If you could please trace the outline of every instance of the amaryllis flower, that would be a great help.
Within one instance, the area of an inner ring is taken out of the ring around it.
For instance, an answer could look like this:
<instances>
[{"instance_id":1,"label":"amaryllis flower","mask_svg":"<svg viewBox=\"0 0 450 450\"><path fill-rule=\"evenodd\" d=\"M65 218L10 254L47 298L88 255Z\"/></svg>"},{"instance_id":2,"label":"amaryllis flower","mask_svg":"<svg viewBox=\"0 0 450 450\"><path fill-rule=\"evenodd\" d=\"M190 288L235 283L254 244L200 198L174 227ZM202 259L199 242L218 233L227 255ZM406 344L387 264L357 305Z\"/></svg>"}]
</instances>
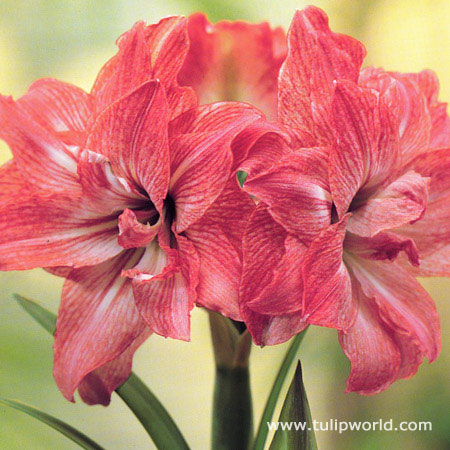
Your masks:
<instances>
[{"instance_id":1,"label":"amaryllis flower","mask_svg":"<svg viewBox=\"0 0 450 450\"><path fill-rule=\"evenodd\" d=\"M188 341L190 332L190 310L197 304L239 320L237 294L241 265L241 236L245 221L254 205L231 176L234 163L231 144L243 129L262 120L261 115L248 105L219 103L197 109L195 95L190 87L178 87L176 78L188 49L186 19L173 16L149 27L140 22L118 40L119 52L103 68L90 94L58 80L41 80L33 84L27 93L16 101L4 96L0 101L0 136L10 145L14 158L1 168L0 269L21 270L42 267L65 277L55 339L54 376L63 395L71 401L77 386L85 402L107 404L114 389L126 380L130 372L133 353L151 333Z\"/></svg>"},{"instance_id":2,"label":"amaryllis flower","mask_svg":"<svg viewBox=\"0 0 450 450\"><path fill-rule=\"evenodd\" d=\"M241 310L257 342L273 344L284 341L310 324L332 327L339 330L340 343L352 366L346 390L367 394L378 393L398 379L413 376L426 355L430 362L437 358L440 348L440 330L439 319L432 299L416 280L413 275L449 275L450 237L448 230L450 187L450 148L440 148L450 144L450 123L443 104L437 101L438 88L435 76L428 71L417 74L401 74L372 69L360 70L364 49L356 40L330 32L325 14L314 7L296 14L288 36L289 53L280 75L279 120L292 128L291 149L280 163L250 176L245 188L260 200L244 237L244 272L241 290ZM305 142L305 129L312 133L310 148L300 148ZM257 271L267 257L269 266Z\"/></svg>"},{"instance_id":3,"label":"amaryllis flower","mask_svg":"<svg viewBox=\"0 0 450 450\"><path fill-rule=\"evenodd\" d=\"M222 21L212 25L203 14L199 13L190 16L188 25L190 46L186 59L178 78L180 84L193 87L197 93L201 104L205 104L217 101L240 101L249 103L264 112L269 119L275 119L277 110L277 86L279 69L286 56L287 46L284 31L279 27L272 30L268 23L252 24L241 21L232 22Z\"/></svg>"}]
</instances>

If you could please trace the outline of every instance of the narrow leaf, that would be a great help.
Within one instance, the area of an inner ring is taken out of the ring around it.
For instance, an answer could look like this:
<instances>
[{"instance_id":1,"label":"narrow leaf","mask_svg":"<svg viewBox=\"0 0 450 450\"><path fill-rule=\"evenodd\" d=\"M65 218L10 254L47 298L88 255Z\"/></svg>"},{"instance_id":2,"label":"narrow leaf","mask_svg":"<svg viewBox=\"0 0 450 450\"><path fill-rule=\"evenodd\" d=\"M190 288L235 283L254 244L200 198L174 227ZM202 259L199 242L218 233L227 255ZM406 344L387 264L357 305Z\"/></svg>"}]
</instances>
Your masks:
<instances>
[{"instance_id":1,"label":"narrow leaf","mask_svg":"<svg viewBox=\"0 0 450 450\"><path fill-rule=\"evenodd\" d=\"M268 429L267 422L271 421L281 391L290 368L298 352L298 350L307 330L307 328L300 333L293 339L291 344L280 367L279 371L277 375L268 398L259 426L255 439L253 450L264 450L265 444L269 430Z\"/></svg>"},{"instance_id":2,"label":"narrow leaf","mask_svg":"<svg viewBox=\"0 0 450 450\"><path fill-rule=\"evenodd\" d=\"M154 442L158 449L162 450L171 449L169 450L189 449L187 444L177 426L161 403L142 381L132 372L127 381L116 390L117 393L136 416ZM14 293L14 298L23 308L28 313L52 335L56 327L56 316L35 302Z\"/></svg>"},{"instance_id":3,"label":"narrow leaf","mask_svg":"<svg viewBox=\"0 0 450 450\"><path fill-rule=\"evenodd\" d=\"M46 424L72 440L82 448L89 450L103 450L103 448L97 444L95 442L85 435L71 426L60 420L50 415L35 408L18 401L7 399L0 397L0 403L25 413Z\"/></svg>"},{"instance_id":4,"label":"narrow leaf","mask_svg":"<svg viewBox=\"0 0 450 450\"><path fill-rule=\"evenodd\" d=\"M150 435L158 449L165 450L165 449L176 450L180 449L188 450L189 448L187 444L176 425L163 406L155 396L141 380L133 373L132 373L127 381L121 386L116 391L122 399L130 408Z\"/></svg>"},{"instance_id":5,"label":"narrow leaf","mask_svg":"<svg viewBox=\"0 0 450 450\"><path fill-rule=\"evenodd\" d=\"M13 294L13 297L22 308L33 318L46 330L53 335L55 331L56 327L56 315L45 309L37 303L31 300L25 298L17 294Z\"/></svg>"},{"instance_id":6,"label":"narrow leaf","mask_svg":"<svg viewBox=\"0 0 450 450\"><path fill-rule=\"evenodd\" d=\"M317 450L317 447L310 410L303 382L302 375L301 365L299 360L295 373L280 414L279 423L287 423L293 425L288 429L283 429L279 427L270 446L269 450L283 450L287 449L310 450ZM296 423L299 429L295 428Z\"/></svg>"}]
</instances>

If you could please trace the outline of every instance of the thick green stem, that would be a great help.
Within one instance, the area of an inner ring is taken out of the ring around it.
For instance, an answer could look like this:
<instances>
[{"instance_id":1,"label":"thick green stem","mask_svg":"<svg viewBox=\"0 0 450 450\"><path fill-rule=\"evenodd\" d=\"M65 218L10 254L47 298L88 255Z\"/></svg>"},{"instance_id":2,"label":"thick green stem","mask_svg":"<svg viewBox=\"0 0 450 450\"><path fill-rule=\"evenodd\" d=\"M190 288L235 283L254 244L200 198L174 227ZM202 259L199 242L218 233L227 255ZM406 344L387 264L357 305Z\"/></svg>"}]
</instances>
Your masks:
<instances>
[{"instance_id":1,"label":"thick green stem","mask_svg":"<svg viewBox=\"0 0 450 450\"><path fill-rule=\"evenodd\" d=\"M248 368L244 368L238 367L234 368L216 367L216 373L213 408L212 450L245 450L249 447L253 434L253 419L249 372Z\"/></svg>"},{"instance_id":2,"label":"thick green stem","mask_svg":"<svg viewBox=\"0 0 450 450\"><path fill-rule=\"evenodd\" d=\"M252 440L253 432L253 418L249 370L248 365L251 346L251 337L247 331L240 333L235 325L228 319L216 313L210 313L210 326L216 364L214 397L213 398L212 450L247 450Z\"/></svg>"}]
</instances>

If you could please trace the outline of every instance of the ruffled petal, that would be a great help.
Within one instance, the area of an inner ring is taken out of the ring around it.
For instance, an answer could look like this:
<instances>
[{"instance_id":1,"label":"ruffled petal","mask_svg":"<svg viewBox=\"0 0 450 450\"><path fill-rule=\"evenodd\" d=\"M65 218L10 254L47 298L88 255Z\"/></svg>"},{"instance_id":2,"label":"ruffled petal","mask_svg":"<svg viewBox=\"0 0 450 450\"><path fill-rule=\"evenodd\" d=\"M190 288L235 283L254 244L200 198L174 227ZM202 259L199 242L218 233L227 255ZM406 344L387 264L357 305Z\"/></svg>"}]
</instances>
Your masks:
<instances>
[{"instance_id":1,"label":"ruffled petal","mask_svg":"<svg viewBox=\"0 0 450 450\"><path fill-rule=\"evenodd\" d=\"M273 316L261 314L254 311L247 306L252 301L260 296L265 288L270 285L276 276L276 269L283 259L285 252L285 247L284 243L287 237L287 233L271 216L264 205L259 204L250 218L243 237L243 270L240 287L239 300L241 315L257 345L273 345L287 341L294 335L303 330L308 325L301 319L301 313L283 314Z\"/></svg>"},{"instance_id":2,"label":"ruffled petal","mask_svg":"<svg viewBox=\"0 0 450 450\"><path fill-rule=\"evenodd\" d=\"M169 159L167 129L168 118L167 103L163 89L160 83L156 81L149 81L111 105L98 117L87 142L87 149L105 155L111 163L112 168L117 177L122 177L139 191L139 187L145 189L154 205L160 211L167 194L169 179Z\"/></svg>"},{"instance_id":3,"label":"ruffled petal","mask_svg":"<svg viewBox=\"0 0 450 450\"><path fill-rule=\"evenodd\" d=\"M146 249L143 256L137 265L132 269L126 271L122 274L132 279L133 290L136 306L150 329L155 333L167 337L188 341L190 337L190 312L194 305L193 291L188 280L184 276L180 265L185 261L181 261L177 250L169 248L160 239L159 244L154 240Z\"/></svg>"},{"instance_id":4,"label":"ruffled petal","mask_svg":"<svg viewBox=\"0 0 450 450\"><path fill-rule=\"evenodd\" d=\"M123 250L117 243L117 218L113 216L103 216L92 210L90 205L79 197L59 194L51 195L35 195L23 192L10 193L8 201L1 204L0 209L0 266L1 270L25 270L37 267L62 266L80 267L99 263L118 254Z\"/></svg>"},{"instance_id":5,"label":"ruffled petal","mask_svg":"<svg viewBox=\"0 0 450 450\"><path fill-rule=\"evenodd\" d=\"M84 402L90 405L101 404L105 406L109 405L112 393L116 389L120 386L127 380L131 373L132 367L132 360L135 352L145 341L151 334L147 327L129 346L122 354L115 359L107 363L85 376L79 385L78 389L80 396Z\"/></svg>"},{"instance_id":6,"label":"ruffled petal","mask_svg":"<svg viewBox=\"0 0 450 450\"><path fill-rule=\"evenodd\" d=\"M195 119L190 121L190 127L180 123L178 129L183 129L184 134L172 137L170 141L171 163L171 177L169 191L175 203L176 211L175 232L180 233L201 217L217 198L223 190L230 177L233 160L231 145L235 137L250 124L260 119L260 115L253 109L242 104L226 104L222 103L203 108Z\"/></svg>"},{"instance_id":7,"label":"ruffled petal","mask_svg":"<svg viewBox=\"0 0 450 450\"><path fill-rule=\"evenodd\" d=\"M389 329L380 318L378 308L371 298L364 295L357 280L353 280L352 284L354 301L358 308L358 313L352 328L346 332L339 332L339 340L345 354L351 362L351 372L347 382L347 392L355 391L360 394L374 394L382 391L389 387L398 377L399 370L401 363L401 353Z\"/></svg>"},{"instance_id":8,"label":"ruffled petal","mask_svg":"<svg viewBox=\"0 0 450 450\"><path fill-rule=\"evenodd\" d=\"M6 142L12 151L16 167L29 184L35 186L37 190L45 190L53 192L60 191L79 191L80 188L76 173L79 148L66 145L60 137L42 126L18 103L7 97L0 97L0 138Z\"/></svg>"},{"instance_id":9,"label":"ruffled petal","mask_svg":"<svg viewBox=\"0 0 450 450\"><path fill-rule=\"evenodd\" d=\"M245 190L256 197L268 206L268 210L275 220L289 232L296 234L302 240L308 242L318 233L330 224L332 203L330 193L323 187L328 183L325 179L318 182L314 179L315 174L313 170L310 175L305 174L306 165L302 153L298 152L284 157L279 163L274 165L267 171L252 177L248 177L244 186Z\"/></svg>"},{"instance_id":10,"label":"ruffled petal","mask_svg":"<svg viewBox=\"0 0 450 450\"><path fill-rule=\"evenodd\" d=\"M441 341L439 318L433 301L429 295L410 273L397 262L376 261L358 258L352 258L350 264L355 277L359 280L362 290L367 297L373 298L379 309L380 318L389 329L400 350L401 356L401 362L397 378L408 378L415 374L425 355L431 363L436 359L440 351Z\"/></svg>"},{"instance_id":11,"label":"ruffled petal","mask_svg":"<svg viewBox=\"0 0 450 450\"><path fill-rule=\"evenodd\" d=\"M409 223L413 223L421 218L425 212L427 205L429 178L425 178L413 171L409 171L385 188L381 190L374 196L368 200L361 206L353 210L347 228L352 233L367 237L372 237L382 231L403 226Z\"/></svg>"},{"instance_id":12,"label":"ruffled petal","mask_svg":"<svg viewBox=\"0 0 450 450\"><path fill-rule=\"evenodd\" d=\"M303 319L310 324L330 327L346 331L351 327L355 319L357 311L357 306L352 298L351 281L346 265L343 260L343 244L348 216L344 216L341 221L328 227L312 242L305 255L303 263L304 292L303 297Z\"/></svg>"},{"instance_id":13,"label":"ruffled petal","mask_svg":"<svg viewBox=\"0 0 450 450\"><path fill-rule=\"evenodd\" d=\"M85 92L77 87L55 79L40 79L32 84L25 95L20 98L17 102L23 112L56 137L69 146L75 146L82 147L87 137L87 125L92 114L92 98Z\"/></svg>"},{"instance_id":14,"label":"ruffled petal","mask_svg":"<svg viewBox=\"0 0 450 450\"><path fill-rule=\"evenodd\" d=\"M450 276L450 210L449 206L450 202L450 149L441 149L422 154L412 161L408 167L426 177L430 177L428 204L424 216L413 224L401 227L397 232L408 238L413 239L417 246L420 256L420 266L417 270L420 276Z\"/></svg>"},{"instance_id":15,"label":"ruffled petal","mask_svg":"<svg viewBox=\"0 0 450 450\"><path fill-rule=\"evenodd\" d=\"M285 124L297 128L311 130L317 139L319 144L332 144L334 139L333 128L330 122L330 113L334 87L332 82L337 79L345 79L357 82L362 61L366 53L364 46L356 40L348 36L334 33L330 30L326 14L318 8L310 6L301 11L297 11L292 22L288 35L288 55L280 71L279 92L279 118Z\"/></svg>"},{"instance_id":16,"label":"ruffled petal","mask_svg":"<svg viewBox=\"0 0 450 450\"><path fill-rule=\"evenodd\" d=\"M155 210L146 212L144 211L139 211L140 215L143 213L146 223L139 222L136 212L129 209L125 209L118 219L119 227L118 243L125 249L131 248L144 247L148 245L157 235L161 226L161 221L159 215ZM151 219L159 220L155 224L151 224Z\"/></svg>"},{"instance_id":17,"label":"ruffled petal","mask_svg":"<svg viewBox=\"0 0 450 450\"><path fill-rule=\"evenodd\" d=\"M82 188L84 198L89 201L98 212L107 215L113 215L118 214L126 208L131 208L142 209L150 205L149 198L142 193L138 191L134 185L127 182L124 178L118 177L114 174L111 164L107 158L101 154L92 152L88 150L85 150L81 153L78 165L78 174Z\"/></svg>"},{"instance_id":18,"label":"ruffled petal","mask_svg":"<svg viewBox=\"0 0 450 450\"><path fill-rule=\"evenodd\" d=\"M379 91L386 104L398 123L399 133L399 145L402 163L405 164L412 158L428 149L430 140L431 126L431 117L425 96L417 85L408 74L401 74L386 72L381 69L374 69L370 68L364 70L360 79L360 85Z\"/></svg>"},{"instance_id":19,"label":"ruffled petal","mask_svg":"<svg viewBox=\"0 0 450 450\"><path fill-rule=\"evenodd\" d=\"M97 266L75 269L69 275L63 289L62 300L58 316L54 348L54 376L60 390L68 400L73 401L73 393L88 374L122 355L141 335L145 329L145 324L134 305L131 283L129 279L120 276L122 269L135 265L141 254L129 250Z\"/></svg>"},{"instance_id":20,"label":"ruffled petal","mask_svg":"<svg viewBox=\"0 0 450 450\"><path fill-rule=\"evenodd\" d=\"M239 282L242 271L242 237L245 226L254 207L252 200L238 186L235 180L230 180L222 193L205 213L203 217L188 228L185 233L187 237L194 245L200 261L200 267L197 303L209 309L220 313L235 320L241 320L238 303Z\"/></svg>"},{"instance_id":21,"label":"ruffled petal","mask_svg":"<svg viewBox=\"0 0 450 450\"><path fill-rule=\"evenodd\" d=\"M373 91L360 88L353 83L341 81L337 83L333 103L333 120L337 135L336 145L332 149L330 156L330 185L337 211L340 218L347 211L356 194L361 199L366 199L382 184L395 175L399 158L398 147L398 132L395 128L395 123L390 115L388 110Z\"/></svg>"},{"instance_id":22,"label":"ruffled petal","mask_svg":"<svg viewBox=\"0 0 450 450\"><path fill-rule=\"evenodd\" d=\"M171 117L175 117L182 112L196 106L197 102L195 94L191 89L178 87L176 80L177 75L185 59L188 49L187 20L179 16L173 16L161 20L158 24L147 26L142 22L137 22L132 29L121 36L117 42L119 49L118 53L104 66L97 78L92 90L92 94L95 99L97 115L120 97L128 94L142 84L152 79L159 79L166 89Z\"/></svg>"},{"instance_id":23,"label":"ruffled petal","mask_svg":"<svg viewBox=\"0 0 450 450\"><path fill-rule=\"evenodd\" d=\"M241 21L233 22L219 22L213 25L209 22L204 14L195 14L189 17L189 31L190 49L183 67L179 75L179 80L181 84L193 87L199 96L200 103L204 104L220 101L240 101L250 103L260 109L272 119L276 119L277 97L277 79L279 70L287 51L284 33L281 28L271 29L268 23L250 24Z\"/></svg>"}]
</instances>

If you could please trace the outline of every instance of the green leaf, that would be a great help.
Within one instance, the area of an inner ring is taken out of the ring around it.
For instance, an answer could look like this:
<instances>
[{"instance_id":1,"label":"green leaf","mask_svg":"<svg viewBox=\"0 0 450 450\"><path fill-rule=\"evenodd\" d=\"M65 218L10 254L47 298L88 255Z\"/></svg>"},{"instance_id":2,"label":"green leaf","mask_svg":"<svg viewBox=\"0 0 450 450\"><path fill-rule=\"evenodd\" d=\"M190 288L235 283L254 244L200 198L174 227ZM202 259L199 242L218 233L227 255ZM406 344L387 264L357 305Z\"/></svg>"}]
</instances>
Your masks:
<instances>
[{"instance_id":1,"label":"green leaf","mask_svg":"<svg viewBox=\"0 0 450 450\"><path fill-rule=\"evenodd\" d=\"M128 406L138 419L154 442L158 449L165 450L167 449L174 450L190 449L187 444L177 426L163 406L156 397L140 379L132 372L127 381L115 391ZM35 302L14 293L14 298L22 307L29 314L50 333L53 334L56 326L56 316Z\"/></svg>"},{"instance_id":2,"label":"green leaf","mask_svg":"<svg viewBox=\"0 0 450 450\"><path fill-rule=\"evenodd\" d=\"M295 426L290 426L291 430L279 427L270 446L269 450L283 450L287 449L310 450L317 450L317 447L309 405L303 383L301 365L299 360L295 373L280 414L279 423L298 424L300 429L296 430Z\"/></svg>"},{"instance_id":3,"label":"green leaf","mask_svg":"<svg viewBox=\"0 0 450 450\"><path fill-rule=\"evenodd\" d=\"M100 446L84 434L62 421L50 415L35 408L18 401L7 399L0 397L0 403L25 413L46 424L67 437L83 448L89 450L103 450L103 447Z\"/></svg>"},{"instance_id":4,"label":"green leaf","mask_svg":"<svg viewBox=\"0 0 450 450\"><path fill-rule=\"evenodd\" d=\"M33 318L46 330L53 335L55 331L56 327L56 315L45 309L37 303L31 300L25 298L17 294L13 294L13 297L22 308Z\"/></svg>"},{"instance_id":5,"label":"green leaf","mask_svg":"<svg viewBox=\"0 0 450 450\"><path fill-rule=\"evenodd\" d=\"M166 410L156 397L140 379L132 372L127 381L115 391L130 408L144 427L154 442L158 449L165 450L190 450L180 431Z\"/></svg>"},{"instance_id":6,"label":"green leaf","mask_svg":"<svg viewBox=\"0 0 450 450\"><path fill-rule=\"evenodd\" d=\"M269 430L268 429L267 422L271 421L282 388L290 368L298 352L298 350L307 330L307 327L303 332L299 333L293 340L289 348L281 365L273 385L266 404L259 426L255 439L253 450L264 450L265 444Z\"/></svg>"}]
</instances>

